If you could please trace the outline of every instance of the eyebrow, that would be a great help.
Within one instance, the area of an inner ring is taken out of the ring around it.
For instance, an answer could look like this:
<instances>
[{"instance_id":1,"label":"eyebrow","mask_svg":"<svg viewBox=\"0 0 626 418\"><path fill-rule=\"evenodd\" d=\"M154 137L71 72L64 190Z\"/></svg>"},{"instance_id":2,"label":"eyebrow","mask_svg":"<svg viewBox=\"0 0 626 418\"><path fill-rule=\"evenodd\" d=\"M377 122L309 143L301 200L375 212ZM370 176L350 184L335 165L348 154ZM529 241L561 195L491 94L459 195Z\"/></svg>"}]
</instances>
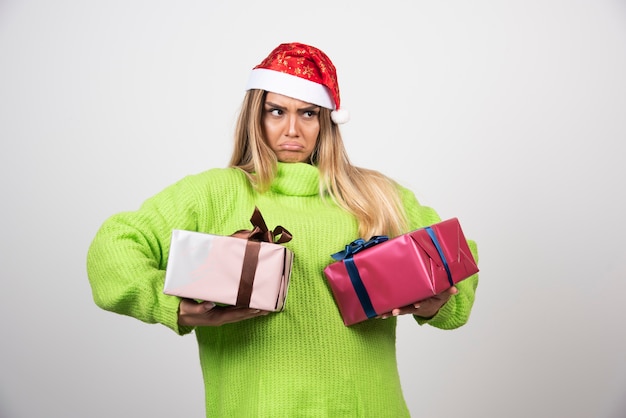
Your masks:
<instances>
[{"instance_id":1,"label":"eyebrow","mask_svg":"<svg viewBox=\"0 0 626 418\"><path fill-rule=\"evenodd\" d=\"M297 109L299 111L312 111L319 110L321 106L314 105L310 105L312 106L309 106ZM270 102L266 101L265 105L270 107L282 110L286 110L286 107Z\"/></svg>"}]
</instances>

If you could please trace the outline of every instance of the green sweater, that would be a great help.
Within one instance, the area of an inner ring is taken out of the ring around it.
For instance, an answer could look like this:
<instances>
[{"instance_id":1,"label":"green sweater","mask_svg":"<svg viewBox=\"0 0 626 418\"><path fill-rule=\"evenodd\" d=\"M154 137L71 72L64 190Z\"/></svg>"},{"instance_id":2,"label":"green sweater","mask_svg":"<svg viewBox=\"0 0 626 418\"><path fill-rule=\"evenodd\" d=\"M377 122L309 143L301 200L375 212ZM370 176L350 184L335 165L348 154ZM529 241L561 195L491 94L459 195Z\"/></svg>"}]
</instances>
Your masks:
<instances>
[{"instance_id":1,"label":"green sweater","mask_svg":"<svg viewBox=\"0 0 626 418\"><path fill-rule=\"evenodd\" d=\"M293 164L279 163L278 174L269 191L261 194L254 190L243 173L235 169L214 169L185 178L149 199L137 211L120 213L105 221L89 248L87 268L95 302L103 309L134 317L148 323L160 323L182 335L195 330L177 325L179 298L162 294L172 229L181 229L224 235L251 227L249 220L255 206L259 208L269 228L281 225L293 233L293 239L284 245L294 252L294 265L284 311L219 327L199 327L195 328L205 386L207 417L402 417L410 416L401 389L396 360L396 319L372 319L347 328L343 323L323 273L324 267L333 261L330 255L341 250L358 236L356 219L318 194L319 171L315 167L301 163ZM430 320L415 319L442 329L458 328L468 320L478 279L474 276L458 284L459 292ZM420 205L410 191L401 187L402 198L410 219L410 231L440 221L434 210Z\"/></svg>"}]
</instances>

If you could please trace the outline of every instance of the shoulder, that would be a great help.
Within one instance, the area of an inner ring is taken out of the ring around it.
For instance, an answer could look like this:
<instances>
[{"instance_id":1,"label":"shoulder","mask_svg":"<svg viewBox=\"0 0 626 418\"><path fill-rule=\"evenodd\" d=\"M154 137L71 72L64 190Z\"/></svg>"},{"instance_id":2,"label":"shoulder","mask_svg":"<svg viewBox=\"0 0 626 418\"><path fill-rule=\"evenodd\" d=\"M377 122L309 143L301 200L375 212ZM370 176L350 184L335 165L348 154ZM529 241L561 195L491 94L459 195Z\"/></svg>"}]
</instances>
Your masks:
<instances>
[{"instance_id":1,"label":"shoulder","mask_svg":"<svg viewBox=\"0 0 626 418\"><path fill-rule=\"evenodd\" d=\"M431 225L440 221L440 217L436 211L432 207L424 205L420 202L413 191L407 187L395 182L398 193L408 219L410 229L412 230Z\"/></svg>"},{"instance_id":2,"label":"shoulder","mask_svg":"<svg viewBox=\"0 0 626 418\"><path fill-rule=\"evenodd\" d=\"M162 206L170 205L178 207L188 206L186 207L200 206L204 205L206 201L217 199L223 199L229 196L234 196L239 194L244 190L251 187L246 174L235 168L214 168L201 172L187 175L167 187L155 195L145 201L143 206L149 206L151 205Z\"/></svg>"},{"instance_id":3,"label":"shoulder","mask_svg":"<svg viewBox=\"0 0 626 418\"><path fill-rule=\"evenodd\" d=\"M202 172L188 175L178 181L175 185L179 187L188 188L204 188L209 189L224 190L224 188L234 187L239 188L250 183L246 174L241 170L234 168L213 168Z\"/></svg>"},{"instance_id":4,"label":"shoulder","mask_svg":"<svg viewBox=\"0 0 626 418\"><path fill-rule=\"evenodd\" d=\"M239 181L247 178L246 177L245 173L241 170L231 167L226 168L214 168L208 169L204 171L186 176L183 180L194 181L219 180L226 181Z\"/></svg>"}]
</instances>

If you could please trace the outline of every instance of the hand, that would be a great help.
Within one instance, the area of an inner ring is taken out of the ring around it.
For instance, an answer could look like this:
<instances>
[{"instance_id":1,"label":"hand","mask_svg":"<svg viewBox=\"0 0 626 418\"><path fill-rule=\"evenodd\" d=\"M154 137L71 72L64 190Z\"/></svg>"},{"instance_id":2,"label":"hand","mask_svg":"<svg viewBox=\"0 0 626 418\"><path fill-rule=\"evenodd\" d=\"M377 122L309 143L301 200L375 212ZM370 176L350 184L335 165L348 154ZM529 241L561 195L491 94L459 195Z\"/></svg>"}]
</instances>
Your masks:
<instances>
[{"instance_id":1,"label":"hand","mask_svg":"<svg viewBox=\"0 0 626 418\"><path fill-rule=\"evenodd\" d=\"M379 315L377 318L385 319L391 316L410 314L425 318L430 318L437 314L440 308L449 300L451 296L458 293L458 289L454 286L445 291L434 296L404 307L394 309L390 312Z\"/></svg>"},{"instance_id":2,"label":"hand","mask_svg":"<svg viewBox=\"0 0 626 418\"><path fill-rule=\"evenodd\" d=\"M179 307L178 324L184 326L219 326L224 324L231 323L269 314L271 312L248 308L242 308L231 306L217 306L212 302L197 302L193 300L182 298Z\"/></svg>"}]
</instances>

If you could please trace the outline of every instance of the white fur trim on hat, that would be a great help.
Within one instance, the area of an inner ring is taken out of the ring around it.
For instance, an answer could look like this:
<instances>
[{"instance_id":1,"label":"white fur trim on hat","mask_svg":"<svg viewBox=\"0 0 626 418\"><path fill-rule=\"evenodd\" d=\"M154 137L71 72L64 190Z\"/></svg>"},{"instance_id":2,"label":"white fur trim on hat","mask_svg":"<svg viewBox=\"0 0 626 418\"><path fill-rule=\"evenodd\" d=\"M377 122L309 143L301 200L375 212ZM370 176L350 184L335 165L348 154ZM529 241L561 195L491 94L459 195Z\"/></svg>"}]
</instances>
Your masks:
<instances>
[{"instance_id":1,"label":"white fur trim on hat","mask_svg":"<svg viewBox=\"0 0 626 418\"><path fill-rule=\"evenodd\" d=\"M350 116L349 112L345 109L341 108L343 109L333 110L331 113L331 120L337 124L342 124L346 123L350 120Z\"/></svg>"},{"instance_id":2,"label":"white fur trim on hat","mask_svg":"<svg viewBox=\"0 0 626 418\"><path fill-rule=\"evenodd\" d=\"M333 110L335 109L335 105L332 96L327 87L321 84L292 75L272 70L258 68L252 70L245 90L256 89L261 89L283 95L300 100ZM334 123L343 123L338 121Z\"/></svg>"}]
</instances>

